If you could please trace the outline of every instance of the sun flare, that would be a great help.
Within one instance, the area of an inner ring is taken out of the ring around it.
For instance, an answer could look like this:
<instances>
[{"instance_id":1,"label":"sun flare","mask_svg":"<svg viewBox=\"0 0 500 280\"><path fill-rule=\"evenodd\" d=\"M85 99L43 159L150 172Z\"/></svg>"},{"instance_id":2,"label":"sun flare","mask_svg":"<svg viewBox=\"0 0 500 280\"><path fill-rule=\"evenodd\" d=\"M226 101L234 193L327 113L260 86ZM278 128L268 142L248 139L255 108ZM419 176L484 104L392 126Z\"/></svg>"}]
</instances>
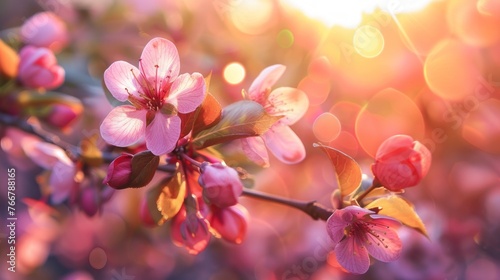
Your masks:
<instances>
[{"instance_id":1,"label":"sun flare","mask_svg":"<svg viewBox=\"0 0 500 280\"><path fill-rule=\"evenodd\" d=\"M281 0L286 4L296 8L303 12L307 16L319 20L328 26L339 25L348 28L356 28L362 21L363 15L373 13L377 8L392 14L405 13L421 10L434 0L378 0L372 1L354 0L350 1L328 0L314 0L310 1L296 0Z\"/></svg>"}]
</instances>

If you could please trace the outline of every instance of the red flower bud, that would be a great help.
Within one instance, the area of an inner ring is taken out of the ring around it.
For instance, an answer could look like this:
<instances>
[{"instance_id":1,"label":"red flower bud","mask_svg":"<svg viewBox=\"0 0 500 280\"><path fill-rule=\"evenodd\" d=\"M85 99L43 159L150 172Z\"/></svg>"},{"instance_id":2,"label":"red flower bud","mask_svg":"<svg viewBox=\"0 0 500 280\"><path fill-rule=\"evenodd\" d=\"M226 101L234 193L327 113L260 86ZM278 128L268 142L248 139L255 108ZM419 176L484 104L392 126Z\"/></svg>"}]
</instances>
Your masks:
<instances>
[{"instance_id":1,"label":"red flower bud","mask_svg":"<svg viewBox=\"0 0 500 280\"><path fill-rule=\"evenodd\" d=\"M133 155L129 154L122 154L112 161L109 166L106 178L103 181L103 183L108 185L113 188L120 189L127 188L131 178L130 177L132 170L132 161Z\"/></svg>"},{"instance_id":2,"label":"red flower bud","mask_svg":"<svg viewBox=\"0 0 500 280\"><path fill-rule=\"evenodd\" d=\"M214 230L223 238L228 241L233 243L240 244L244 239L246 234L249 217L248 211L242 205L238 204L236 205L224 208L220 208L212 207L212 214L209 219L210 226Z\"/></svg>"},{"instance_id":3,"label":"red flower bud","mask_svg":"<svg viewBox=\"0 0 500 280\"><path fill-rule=\"evenodd\" d=\"M20 61L18 71L18 77L23 85L32 88L38 88L53 89L59 87L64 81L65 72L63 68L57 64L57 61L52 51L46 48L39 48L32 46L27 46L20 50Z\"/></svg>"},{"instance_id":4,"label":"red flower bud","mask_svg":"<svg viewBox=\"0 0 500 280\"><path fill-rule=\"evenodd\" d=\"M56 52L64 47L68 41L68 35L65 23L57 16L51 12L40 12L29 18L21 27L21 35L22 39L25 44L40 47L50 48L52 50Z\"/></svg>"},{"instance_id":5,"label":"red flower bud","mask_svg":"<svg viewBox=\"0 0 500 280\"><path fill-rule=\"evenodd\" d=\"M391 191L399 191L405 188L417 185L429 170L431 162L431 153L424 145L417 141L413 141L412 137L405 135L395 135L384 141L379 148L376 154L375 162L372 166L372 171L379 183Z\"/></svg>"},{"instance_id":6,"label":"red flower bud","mask_svg":"<svg viewBox=\"0 0 500 280\"><path fill-rule=\"evenodd\" d=\"M232 168L220 163L210 164L206 162L200 167L201 171L199 179L199 183L203 188L203 195L206 201L218 207L222 208L234 205L238 203L238 198L241 194L243 190L243 185L240 180L237 171Z\"/></svg>"},{"instance_id":7,"label":"red flower bud","mask_svg":"<svg viewBox=\"0 0 500 280\"><path fill-rule=\"evenodd\" d=\"M199 211L186 214L186 211L183 207L173 219L171 225L171 236L175 245L186 248L190 254L197 254L205 249L208 244L211 235L209 229L208 221L202 217Z\"/></svg>"}]
</instances>

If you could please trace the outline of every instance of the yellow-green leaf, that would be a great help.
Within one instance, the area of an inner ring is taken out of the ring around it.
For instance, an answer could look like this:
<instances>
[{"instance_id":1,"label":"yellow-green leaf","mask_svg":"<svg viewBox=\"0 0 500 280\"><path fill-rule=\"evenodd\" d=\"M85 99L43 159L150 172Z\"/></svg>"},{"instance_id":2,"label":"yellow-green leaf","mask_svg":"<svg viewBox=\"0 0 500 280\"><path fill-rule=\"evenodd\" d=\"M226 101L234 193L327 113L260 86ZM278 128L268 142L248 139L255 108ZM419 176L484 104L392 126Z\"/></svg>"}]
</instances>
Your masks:
<instances>
[{"instance_id":1,"label":"yellow-green leaf","mask_svg":"<svg viewBox=\"0 0 500 280\"><path fill-rule=\"evenodd\" d=\"M261 135L266 132L269 128L281 118L281 116L272 116L266 113L262 105L252 101L247 100L243 100L232 104L224 108L220 120L214 125L207 129L200 131L193 140L193 144L199 149L222 143L228 141L241 138Z\"/></svg>"},{"instance_id":2,"label":"yellow-green leaf","mask_svg":"<svg viewBox=\"0 0 500 280\"><path fill-rule=\"evenodd\" d=\"M146 194L147 202L147 208L153 221L158 225L164 224L165 220L161 212L158 208L157 202L162 191L171 181L174 176L173 172L149 189Z\"/></svg>"},{"instance_id":3,"label":"yellow-green leaf","mask_svg":"<svg viewBox=\"0 0 500 280\"><path fill-rule=\"evenodd\" d=\"M362 181L362 173L360 168L356 161L349 156L344 153L340 151L325 145L318 143L313 145L316 147L321 147L328 157L335 168L336 176L337 174L338 185L340 189L342 197L350 194L357 189L360 185Z\"/></svg>"},{"instance_id":4,"label":"yellow-green leaf","mask_svg":"<svg viewBox=\"0 0 500 280\"><path fill-rule=\"evenodd\" d=\"M81 151L81 156L84 162L91 166L95 167L99 167L102 163L103 162L102 153L100 149L97 146L98 135L96 134L95 134L90 137L85 138L81 141L80 145Z\"/></svg>"},{"instance_id":5,"label":"yellow-green leaf","mask_svg":"<svg viewBox=\"0 0 500 280\"><path fill-rule=\"evenodd\" d=\"M405 225L410 227L418 231L427 237L428 237L426 229L424 224L416 212L411 204L402 198L398 196L393 195L377 199L365 206L368 209L378 207L382 208L380 209L379 214L391 217L398 220Z\"/></svg>"},{"instance_id":6,"label":"yellow-green leaf","mask_svg":"<svg viewBox=\"0 0 500 280\"><path fill-rule=\"evenodd\" d=\"M186 192L186 186L185 182L182 178L181 172L176 172L176 173L166 186L162 188L161 192L158 197L156 204L158 209L161 213L164 220L171 218L177 214L181 208L183 204Z\"/></svg>"}]
</instances>

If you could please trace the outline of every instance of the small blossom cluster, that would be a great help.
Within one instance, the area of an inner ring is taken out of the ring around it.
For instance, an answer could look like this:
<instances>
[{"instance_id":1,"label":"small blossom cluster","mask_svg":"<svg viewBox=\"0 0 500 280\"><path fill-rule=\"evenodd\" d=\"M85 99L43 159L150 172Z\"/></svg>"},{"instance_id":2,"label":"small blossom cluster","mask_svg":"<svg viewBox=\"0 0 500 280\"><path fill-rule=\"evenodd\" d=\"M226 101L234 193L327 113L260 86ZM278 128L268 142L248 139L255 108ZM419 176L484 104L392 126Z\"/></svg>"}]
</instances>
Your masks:
<instances>
[{"instance_id":1,"label":"small blossom cluster","mask_svg":"<svg viewBox=\"0 0 500 280\"><path fill-rule=\"evenodd\" d=\"M398 220L390 216L401 218L400 214L387 207L387 199L383 196L379 198L371 198L375 189L383 189L393 192L400 192L406 188L418 185L429 170L431 161L431 153L425 146L406 135L394 135L383 142L376 153L375 162L372 166L374 177L372 186L364 191L355 191L349 196L350 202L343 201L339 191L334 196L336 209L327 221L327 232L335 245L333 253L337 262L342 268L351 273L360 274L366 273L370 265L369 254L376 259L385 262L395 261L400 257L402 249L402 243L396 230L401 224L409 221L402 219ZM414 212L410 206L396 196L388 194L391 200L399 202L400 208L405 208L406 214ZM365 198L372 200L367 206L361 207ZM414 224L420 220L416 218L409 224ZM379 211L385 212L388 216L382 215Z\"/></svg>"},{"instance_id":2,"label":"small blossom cluster","mask_svg":"<svg viewBox=\"0 0 500 280\"><path fill-rule=\"evenodd\" d=\"M149 193L141 207L141 217L146 224L158 225L167 220L171 220L172 238L174 243L187 249L189 253L196 254L205 249L212 234L233 243L240 243L244 239L249 217L246 209L237 202L244 189L241 178L245 173L226 165L223 160L207 152L204 148L236 139L241 139L243 150L250 159L263 166L269 166L269 160L266 147L280 160L287 163L297 163L305 158L305 150L301 141L289 127L303 116L308 106L308 99L302 91L291 88L280 88L270 91L271 87L286 69L283 65L276 65L265 69L250 87L248 99L223 109L208 91L205 80L200 73L180 74L179 56L174 43L162 38L154 38L147 43L140 57L138 67L124 61L114 62L104 73L104 82L111 95L119 101L128 103L114 108L103 121L100 128L102 138L113 146L127 148L134 145L141 145L146 149L135 154L124 153L111 162L104 183L116 189L133 188L151 185ZM150 183L162 168L168 175L159 183Z\"/></svg>"},{"instance_id":3,"label":"small blossom cluster","mask_svg":"<svg viewBox=\"0 0 500 280\"><path fill-rule=\"evenodd\" d=\"M40 12L27 19L19 29L18 42L13 39L10 45L21 46L18 52L0 39L0 85L3 91L0 97L1 104L0 111L8 114L25 117L36 117L43 122L60 129L67 129L81 113L83 108L79 100L65 94L53 92L45 93L59 88L64 84L66 72L62 66L58 64L56 56L68 43L69 37L66 25L58 16L51 12Z\"/></svg>"}]
</instances>

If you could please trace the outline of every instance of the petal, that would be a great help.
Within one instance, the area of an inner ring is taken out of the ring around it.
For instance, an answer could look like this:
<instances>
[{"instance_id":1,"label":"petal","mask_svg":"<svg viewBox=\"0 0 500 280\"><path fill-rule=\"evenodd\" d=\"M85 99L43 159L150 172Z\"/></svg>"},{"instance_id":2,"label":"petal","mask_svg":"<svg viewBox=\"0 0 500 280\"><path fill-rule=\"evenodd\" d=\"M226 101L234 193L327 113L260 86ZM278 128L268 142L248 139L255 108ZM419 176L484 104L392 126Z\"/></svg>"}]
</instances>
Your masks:
<instances>
[{"instance_id":1,"label":"petal","mask_svg":"<svg viewBox=\"0 0 500 280\"><path fill-rule=\"evenodd\" d=\"M183 74L177 77L172 83L169 95L165 101L175 106L180 113L188 113L193 111L201 104L205 97L206 88L204 79L202 75L198 73L191 74Z\"/></svg>"},{"instance_id":2,"label":"petal","mask_svg":"<svg viewBox=\"0 0 500 280\"><path fill-rule=\"evenodd\" d=\"M139 70L134 66L127 62L123 61L116 61L107 68L104 73L104 81L106 86L113 96L118 100L123 102L127 100L130 94L134 95L138 97L139 96L138 91L140 87L137 80L140 76Z\"/></svg>"},{"instance_id":3,"label":"petal","mask_svg":"<svg viewBox=\"0 0 500 280\"><path fill-rule=\"evenodd\" d=\"M157 112L153 120L146 128L146 146L153 154L157 155L161 155L172 151L175 147L177 143L180 133L181 119L177 116L168 116L161 113Z\"/></svg>"},{"instance_id":4,"label":"petal","mask_svg":"<svg viewBox=\"0 0 500 280\"><path fill-rule=\"evenodd\" d=\"M74 164L69 158L64 150L57 146L49 143L41 142L37 142L31 145L23 145L22 147L27 156L36 163L36 164L45 169L53 169L57 162L62 162L68 165Z\"/></svg>"},{"instance_id":5,"label":"petal","mask_svg":"<svg viewBox=\"0 0 500 280\"><path fill-rule=\"evenodd\" d=\"M250 87L248 92L250 99L259 103L263 104L264 102L266 91L268 91L276 82L283 74L286 68L284 65L277 64L268 67L263 70L257 77L253 82Z\"/></svg>"},{"instance_id":6,"label":"petal","mask_svg":"<svg viewBox=\"0 0 500 280\"><path fill-rule=\"evenodd\" d=\"M413 138L407 135L394 135L385 140L379 147L376 154L376 159L381 159L387 157L392 157L397 154L402 152L400 151L411 150L413 146Z\"/></svg>"},{"instance_id":7,"label":"petal","mask_svg":"<svg viewBox=\"0 0 500 280\"><path fill-rule=\"evenodd\" d=\"M269 167L269 157L264 141L261 137L250 137L241 139L242 148L247 157L252 161L261 166L265 167Z\"/></svg>"},{"instance_id":8,"label":"petal","mask_svg":"<svg viewBox=\"0 0 500 280\"><path fill-rule=\"evenodd\" d=\"M267 102L265 106L267 113L271 115L282 115L284 116L280 121L282 124L289 125L293 124L299 120L306 112L309 106L309 101L307 95L302 91L298 89L289 87L281 87L272 91L267 98Z\"/></svg>"},{"instance_id":9,"label":"petal","mask_svg":"<svg viewBox=\"0 0 500 280\"><path fill-rule=\"evenodd\" d=\"M178 76L179 75L180 65L178 52L174 44L168 40L163 38L154 38L147 43L141 55L140 66L140 70L146 77L149 82L152 78L156 81L166 78L169 80ZM155 88L158 88L158 83Z\"/></svg>"},{"instance_id":10,"label":"petal","mask_svg":"<svg viewBox=\"0 0 500 280\"><path fill-rule=\"evenodd\" d=\"M400 256L402 248L402 243L396 231L391 227L386 225L379 220L383 219L377 219L370 223L368 223L371 230L371 232L366 234L367 238L365 244L368 251L373 257L381 261L388 262L397 260Z\"/></svg>"},{"instance_id":11,"label":"petal","mask_svg":"<svg viewBox=\"0 0 500 280\"><path fill-rule=\"evenodd\" d=\"M348 222L345 221L342 217L343 213L343 209L339 209L334 212L328 219L326 223L327 228L327 232L332 240L334 244L336 244L340 242L344 237L344 229L348 226Z\"/></svg>"},{"instance_id":12,"label":"petal","mask_svg":"<svg viewBox=\"0 0 500 280\"><path fill-rule=\"evenodd\" d=\"M114 108L106 117L100 127L101 136L108 143L115 146L124 147L132 145L141 140L144 135L146 116L147 110L137 110L132 106L126 105Z\"/></svg>"},{"instance_id":13,"label":"petal","mask_svg":"<svg viewBox=\"0 0 500 280\"><path fill-rule=\"evenodd\" d=\"M288 164L292 164L297 163L301 161L305 158L305 150L304 146L299 137L295 134L291 128L285 125L281 125L277 124L279 125L275 125L263 135L264 141L266 145L273 154L281 161Z\"/></svg>"},{"instance_id":14,"label":"petal","mask_svg":"<svg viewBox=\"0 0 500 280\"><path fill-rule=\"evenodd\" d=\"M54 166L49 181L51 188L51 202L55 204L59 204L63 202L67 198L68 198L72 190L77 184L74 179L76 173L76 169L72 162L70 165L62 162L57 162Z\"/></svg>"},{"instance_id":15,"label":"petal","mask_svg":"<svg viewBox=\"0 0 500 280\"><path fill-rule=\"evenodd\" d=\"M347 270L352 273L359 274L363 274L368 271L370 263L368 252L364 246L360 245L355 237L350 237L339 243L337 245L334 250L338 262L341 266Z\"/></svg>"},{"instance_id":16,"label":"petal","mask_svg":"<svg viewBox=\"0 0 500 280\"><path fill-rule=\"evenodd\" d=\"M351 213L354 217L356 219L363 219L366 215L370 214L374 214L376 213L372 211L358 206L348 206L342 209L346 212L347 212Z\"/></svg>"}]
</instances>

